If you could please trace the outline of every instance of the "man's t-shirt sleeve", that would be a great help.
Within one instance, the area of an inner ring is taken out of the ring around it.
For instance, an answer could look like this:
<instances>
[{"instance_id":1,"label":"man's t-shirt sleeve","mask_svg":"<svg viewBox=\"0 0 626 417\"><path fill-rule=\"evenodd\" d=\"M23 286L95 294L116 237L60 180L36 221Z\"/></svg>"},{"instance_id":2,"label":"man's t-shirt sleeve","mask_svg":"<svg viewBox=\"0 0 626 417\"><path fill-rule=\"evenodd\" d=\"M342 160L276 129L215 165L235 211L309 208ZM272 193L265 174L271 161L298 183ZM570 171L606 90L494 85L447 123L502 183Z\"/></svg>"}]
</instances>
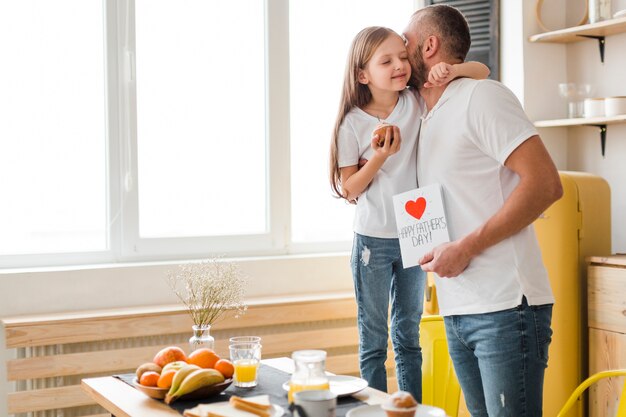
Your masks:
<instances>
[{"instance_id":1,"label":"man's t-shirt sleeve","mask_svg":"<svg viewBox=\"0 0 626 417\"><path fill-rule=\"evenodd\" d=\"M522 143L531 137L538 134L536 129L525 113L518 99L509 89L499 82L489 80L485 80L478 83L469 102L469 110L471 127L474 131L472 136L481 150L503 164L514 150Z\"/></svg>"}]
</instances>

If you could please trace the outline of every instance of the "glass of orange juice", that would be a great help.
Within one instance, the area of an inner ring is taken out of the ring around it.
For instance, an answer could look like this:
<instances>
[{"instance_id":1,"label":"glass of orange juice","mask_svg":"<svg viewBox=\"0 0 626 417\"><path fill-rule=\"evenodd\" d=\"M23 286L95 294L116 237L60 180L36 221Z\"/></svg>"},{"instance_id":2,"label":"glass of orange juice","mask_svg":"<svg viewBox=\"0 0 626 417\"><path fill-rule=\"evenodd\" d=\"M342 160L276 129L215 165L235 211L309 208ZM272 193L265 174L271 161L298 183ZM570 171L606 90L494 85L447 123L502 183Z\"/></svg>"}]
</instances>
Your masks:
<instances>
[{"instance_id":1,"label":"glass of orange juice","mask_svg":"<svg viewBox=\"0 0 626 417\"><path fill-rule=\"evenodd\" d=\"M293 403L293 396L295 392L310 390L330 390L329 381L325 372L325 368L326 352L322 350L303 350L293 352L292 357L294 364L294 372L291 377L289 384L289 388L288 397L289 403Z\"/></svg>"},{"instance_id":2,"label":"glass of orange juice","mask_svg":"<svg viewBox=\"0 0 626 417\"><path fill-rule=\"evenodd\" d=\"M230 357L234 367L234 385L238 387L255 387L257 384L257 379L258 369L261 358L261 344L257 342L244 342L240 343L234 343L230 344Z\"/></svg>"}]
</instances>

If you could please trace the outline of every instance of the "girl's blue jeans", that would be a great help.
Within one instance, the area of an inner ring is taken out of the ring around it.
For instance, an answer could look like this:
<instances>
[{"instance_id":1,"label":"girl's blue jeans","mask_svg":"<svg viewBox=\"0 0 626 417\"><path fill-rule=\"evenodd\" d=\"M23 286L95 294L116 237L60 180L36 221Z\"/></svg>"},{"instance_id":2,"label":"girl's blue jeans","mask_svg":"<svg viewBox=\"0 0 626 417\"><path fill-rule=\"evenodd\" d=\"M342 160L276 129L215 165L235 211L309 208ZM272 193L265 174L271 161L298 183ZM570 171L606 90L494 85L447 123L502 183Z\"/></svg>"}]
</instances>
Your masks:
<instances>
[{"instance_id":1,"label":"girl's blue jeans","mask_svg":"<svg viewBox=\"0 0 626 417\"><path fill-rule=\"evenodd\" d=\"M552 334L551 326L552 304L533 306L528 306L525 296L521 304L515 308L491 313L449 316L444 318L450 354L470 413L474 417L494 417L498 416L525 417L540 417L542 413L542 399L544 374L548 359L548 350Z\"/></svg>"},{"instance_id":2,"label":"girl's blue jeans","mask_svg":"<svg viewBox=\"0 0 626 417\"><path fill-rule=\"evenodd\" d=\"M403 269L398 239L376 238L355 234L351 261L358 311L358 325L360 342L359 357L361 375L372 387L387 392L387 375L385 365L389 335L388 326L388 310L391 301L391 338L395 355L397 380L400 390L409 392L421 403L422 380L422 355L419 343L419 325L423 309L425 274L419 266Z\"/></svg>"}]
</instances>

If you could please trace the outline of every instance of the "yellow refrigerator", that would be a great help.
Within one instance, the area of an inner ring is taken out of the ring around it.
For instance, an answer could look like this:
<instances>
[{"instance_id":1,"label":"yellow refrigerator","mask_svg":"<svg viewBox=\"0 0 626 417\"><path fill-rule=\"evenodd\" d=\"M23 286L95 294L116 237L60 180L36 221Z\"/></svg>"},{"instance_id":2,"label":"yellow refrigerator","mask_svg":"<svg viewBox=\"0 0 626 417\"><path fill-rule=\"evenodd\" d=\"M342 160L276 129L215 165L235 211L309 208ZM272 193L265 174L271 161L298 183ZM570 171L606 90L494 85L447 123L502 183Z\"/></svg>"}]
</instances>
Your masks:
<instances>
[{"instance_id":1,"label":"yellow refrigerator","mask_svg":"<svg viewBox=\"0 0 626 417\"><path fill-rule=\"evenodd\" d=\"M587 284L587 270L585 258L589 256L605 256L611 254L611 232L610 191L608 184L604 179L587 173L562 171L560 175L565 195L533 223L541 249L544 264L547 268L555 298L552 322L553 335L544 384L544 416L556 416L571 393L588 375ZM588 415L581 401L567 416L580 417Z\"/></svg>"},{"instance_id":2,"label":"yellow refrigerator","mask_svg":"<svg viewBox=\"0 0 626 417\"><path fill-rule=\"evenodd\" d=\"M592 255L605 256L611 254L610 191L608 184L604 179L587 173L561 171L560 176L565 194L533 223L541 249L544 264L547 268L555 298L552 323L553 334L544 384L544 417L555 417L574 389L587 377L588 344L586 289L586 267L585 258ZM433 278L428 276L424 314L438 314L436 289ZM578 404L567 417L582 417L587 415L582 404ZM458 416L469 415L462 403Z\"/></svg>"}]
</instances>

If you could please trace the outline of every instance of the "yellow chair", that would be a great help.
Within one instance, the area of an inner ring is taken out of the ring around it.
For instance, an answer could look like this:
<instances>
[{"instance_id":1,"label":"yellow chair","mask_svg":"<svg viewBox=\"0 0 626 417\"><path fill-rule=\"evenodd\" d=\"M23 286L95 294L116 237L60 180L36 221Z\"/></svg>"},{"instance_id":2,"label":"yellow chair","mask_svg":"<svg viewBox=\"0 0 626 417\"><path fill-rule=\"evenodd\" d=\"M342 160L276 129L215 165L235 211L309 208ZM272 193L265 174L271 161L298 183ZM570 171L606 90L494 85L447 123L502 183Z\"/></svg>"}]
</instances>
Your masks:
<instances>
[{"instance_id":1,"label":"yellow chair","mask_svg":"<svg viewBox=\"0 0 626 417\"><path fill-rule=\"evenodd\" d=\"M584 391L591 385L601 379L609 377L626 376L626 369L620 369L618 370L612 370L599 372L591 376L584 381L576 388L558 414L557 417L564 417L570 409L578 400ZM625 382L622 391L616 417L626 417L626 380Z\"/></svg>"},{"instance_id":2,"label":"yellow chair","mask_svg":"<svg viewBox=\"0 0 626 417\"><path fill-rule=\"evenodd\" d=\"M422 370L422 402L427 405L435 406L444 409L447 415L451 417L456 417L458 413L461 389L459 384L449 355L444 323L442 316L434 315L432 316L423 316L420 325L420 341L423 359Z\"/></svg>"}]
</instances>

